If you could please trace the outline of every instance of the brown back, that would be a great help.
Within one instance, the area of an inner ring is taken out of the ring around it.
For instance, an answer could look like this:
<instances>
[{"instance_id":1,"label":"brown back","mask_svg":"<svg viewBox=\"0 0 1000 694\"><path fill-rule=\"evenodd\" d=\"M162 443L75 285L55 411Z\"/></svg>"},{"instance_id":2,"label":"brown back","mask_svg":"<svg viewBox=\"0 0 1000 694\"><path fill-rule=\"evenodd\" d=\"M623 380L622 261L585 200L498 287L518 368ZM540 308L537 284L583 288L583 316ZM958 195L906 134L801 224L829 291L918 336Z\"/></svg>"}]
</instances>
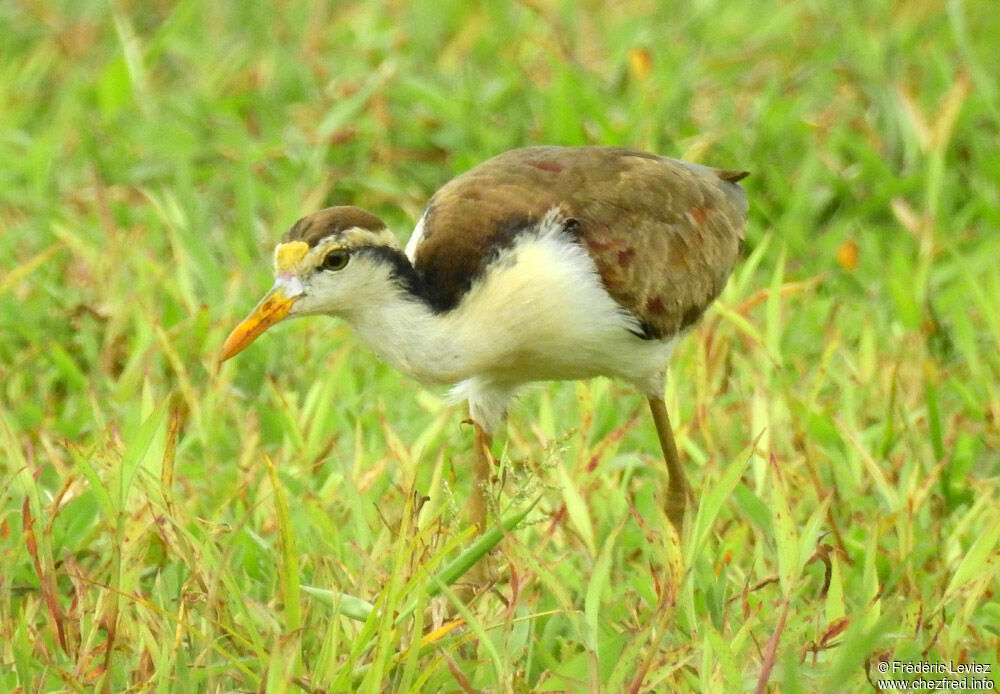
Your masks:
<instances>
[{"instance_id":1,"label":"brown back","mask_svg":"<svg viewBox=\"0 0 1000 694\"><path fill-rule=\"evenodd\" d=\"M487 161L444 185L432 198L425 213L423 238L416 250L414 265L433 303L443 311L454 306L491 261L491 251L510 245L519 232L532 227L552 208L559 207L567 220L566 228L589 250L608 294L640 320L648 337L668 338L694 323L723 287L741 252L748 207L744 190L735 183L747 173L713 169L639 151L608 147L532 147L509 151Z\"/></svg>"}]
</instances>

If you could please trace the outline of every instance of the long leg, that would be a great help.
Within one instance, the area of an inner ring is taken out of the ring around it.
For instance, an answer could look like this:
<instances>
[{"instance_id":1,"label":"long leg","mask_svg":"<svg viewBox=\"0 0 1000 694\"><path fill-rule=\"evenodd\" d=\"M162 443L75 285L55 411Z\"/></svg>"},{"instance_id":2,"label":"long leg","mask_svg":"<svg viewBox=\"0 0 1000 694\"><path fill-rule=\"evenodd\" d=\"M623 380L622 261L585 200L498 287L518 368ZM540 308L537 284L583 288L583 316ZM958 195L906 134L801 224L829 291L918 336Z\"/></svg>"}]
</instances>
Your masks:
<instances>
[{"instance_id":1,"label":"long leg","mask_svg":"<svg viewBox=\"0 0 1000 694\"><path fill-rule=\"evenodd\" d=\"M475 434L473 449L473 465L472 488L468 503L470 519L477 527L477 534L482 534L487 529L488 513L488 498L494 464L491 452L492 437L484 431L478 423L473 422Z\"/></svg>"},{"instance_id":2,"label":"long leg","mask_svg":"<svg viewBox=\"0 0 1000 694\"><path fill-rule=\"evenodd\" d=\"M667 495L667 515L679 533L682 529L686 506L688 498L691 494L687 478L680 463L665 402L662 398L649 397L648 400L669 476Z\"/></svg>"},{"instance_id":3,"label":"long leg","mask_svg":"<svg viewBox=\"0 0 1000 694\"><path fill-rule=\"evenodd\" d=\"M489 497L494 462L491 451L492 439L477 422L472 421L475 434L473 449L472 483L467 505L469 519L475 526L477 535L483 534L488 526ZM456 588L456 594L462 602L469 604L479 592L494 580L494 572L491 558L488 554L469 570L465 578Z\"/></svg>"}]
</instances>

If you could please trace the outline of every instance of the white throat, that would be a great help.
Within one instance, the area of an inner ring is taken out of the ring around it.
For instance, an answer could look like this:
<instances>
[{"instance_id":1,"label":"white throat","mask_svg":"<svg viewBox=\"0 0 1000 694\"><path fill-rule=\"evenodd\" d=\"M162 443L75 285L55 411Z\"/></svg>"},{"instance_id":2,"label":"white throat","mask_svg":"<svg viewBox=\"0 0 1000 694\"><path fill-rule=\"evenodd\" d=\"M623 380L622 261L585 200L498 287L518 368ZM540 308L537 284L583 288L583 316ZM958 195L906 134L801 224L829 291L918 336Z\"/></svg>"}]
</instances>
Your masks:
<instances>
[{"instance_id":1,"label":"white throat","mask_svg":"<svg viewBox=\"0 0 1000 694\"><path fill-rule=\"evenodd\" d=\"M377 305L360 308L344 316L352 325L361 340L384 362L425 384L452 384L469 377L472 366L470 355L475 351L471 345L463 344L453 332L450 323L444 316L434 313L426 303L400 292L388 292L385 300Z\"/></svg>"}]
</instances>

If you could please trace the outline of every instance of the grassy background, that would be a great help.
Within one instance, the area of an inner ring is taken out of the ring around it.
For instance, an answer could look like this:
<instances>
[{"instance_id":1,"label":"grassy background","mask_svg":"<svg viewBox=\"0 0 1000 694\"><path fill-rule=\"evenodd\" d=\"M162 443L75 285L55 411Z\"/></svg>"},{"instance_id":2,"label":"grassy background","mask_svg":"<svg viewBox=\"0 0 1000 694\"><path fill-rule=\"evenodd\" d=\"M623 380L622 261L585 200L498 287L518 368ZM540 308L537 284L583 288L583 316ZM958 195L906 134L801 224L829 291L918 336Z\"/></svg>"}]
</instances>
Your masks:
<instances>
[{"instance_id":1,"label":"grassy background","mask_svg":"<svg viewBox=\"0 0 1000 694\"><path fill-rule=\"evenodd\" d=\"M311 691L861 691L879 659L996 663L1000 647L998 474L1000 470L1000 105L995 67L1000 20L989 2L557 2L150 2L14 0L0 4L0 521L0 690ZM468 494L471 433L440 391L422 389L374 361L341 324L317 318L278 327L221 371L216 364L220 341L270 284L270 247L295 218L326 204L358 204L381 214L404 239L434 187L496 152L529 143L624 144L751 172L749 249L720 302L677 351L666 396L701 509L681 540L670 534L654 497L660 487L656 438L639 397L609 381L538 386L514 408L502 452L505 514L540 496L540 503L498 549L503 580L453 621L445 598L427 599L437 571L469 544L460 507Z\"/></svg>"}]
</instances>

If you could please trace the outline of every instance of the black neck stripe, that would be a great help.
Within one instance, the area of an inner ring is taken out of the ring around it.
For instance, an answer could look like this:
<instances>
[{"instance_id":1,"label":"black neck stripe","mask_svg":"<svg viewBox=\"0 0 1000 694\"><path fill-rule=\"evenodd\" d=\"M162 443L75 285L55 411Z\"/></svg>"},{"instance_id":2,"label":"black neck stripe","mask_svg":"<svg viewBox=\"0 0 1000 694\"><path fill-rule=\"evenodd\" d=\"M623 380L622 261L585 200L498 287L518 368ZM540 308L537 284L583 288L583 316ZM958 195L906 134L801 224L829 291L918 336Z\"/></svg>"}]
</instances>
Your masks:
<instances>
[{"instance_id":1,"label":"black neck stripe","mask_svg":"<svg viewBox=\"0 0 1000 694\"><path fill-rule=\"evenodd\" d=\"M353 253L369 257L390 267L391 271L390 276L402 290L429 306L434 312L439 313L445 311L446 307L436 305L430 298L426 285L402 250L389 246L366 246L354 250Z\"/></svg>"}]
</instances>

